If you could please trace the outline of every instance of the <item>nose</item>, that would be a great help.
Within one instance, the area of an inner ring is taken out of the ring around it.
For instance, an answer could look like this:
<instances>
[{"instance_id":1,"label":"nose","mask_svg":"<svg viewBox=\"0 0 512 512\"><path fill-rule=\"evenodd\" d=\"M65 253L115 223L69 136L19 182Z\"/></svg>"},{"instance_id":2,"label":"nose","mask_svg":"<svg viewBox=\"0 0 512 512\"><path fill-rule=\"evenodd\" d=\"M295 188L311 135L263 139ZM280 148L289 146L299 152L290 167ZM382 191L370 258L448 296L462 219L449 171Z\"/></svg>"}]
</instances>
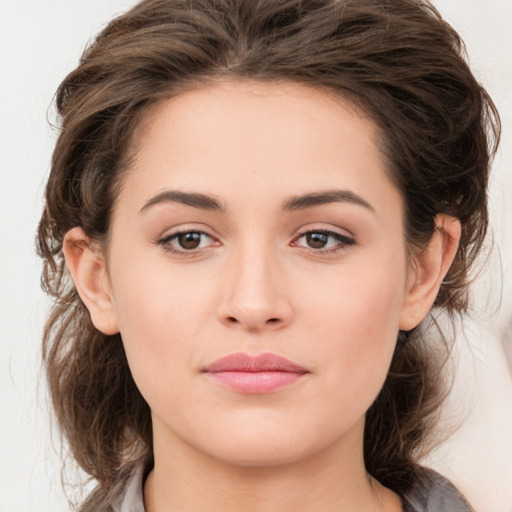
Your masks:
<instances>
[{"instance_id":1,"label":"nose","mask_svg":"<svg viewBox=\"0 0 512 512\"><path fill-rule=\"evenodd\" d=\"M270 251L252 246L241 250L235 254L230 262L223 281L223 292L218 311L219 320L226 325L253 332L278 330L288 325L291 321L293 314L292 306L290 302L282 265Z\"/></svg>"}]
</instances>

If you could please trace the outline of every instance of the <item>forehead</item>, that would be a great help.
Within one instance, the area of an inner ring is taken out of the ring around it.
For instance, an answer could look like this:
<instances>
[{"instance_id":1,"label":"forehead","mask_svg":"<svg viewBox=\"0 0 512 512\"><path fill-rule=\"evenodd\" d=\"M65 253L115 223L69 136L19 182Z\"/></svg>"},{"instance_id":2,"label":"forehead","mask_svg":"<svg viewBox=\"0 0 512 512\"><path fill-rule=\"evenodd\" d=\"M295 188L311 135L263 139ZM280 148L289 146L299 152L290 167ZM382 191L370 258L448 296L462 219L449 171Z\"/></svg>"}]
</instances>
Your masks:
<instances>
[{"instance_id":1,"label":"forehead","mask_svg":"<svg viewBox=\"0 0 512 512\"><path fill-rule=\"evenodd\" d=\"M307 192L314 189L351 188L354 192L376 197L381 194L397 193L387 176L386 164L377 144L377 130L368 116L340 95L299 84L287 82L226 81L184 93L154 105L141 122L135 136L135 156L132 162L128 188L141 198L167 188L188 189L221 197L234 191L243 200L262 198L268 199Z\"/></svg>"},{"instance_id":2,"label":"forehead","mask_svg":"<svg viewBox=\"0 0 512 512\"><path fill-rule=\"evenodd\" d=\"M323 129L328 129L338 141L351 134L359 137L363 134L373 142L377 142L378 133L373 122L364 111L339 93L325 88L315 88L302 84L288 81L222 80L206 86L202 85L155 104L144 115L135 134L134 141L138 148L152 142L158 143L163 135L169 139L182 137L181 144L187 139L200 137L203 144L209 142L214 147L223 142L224 148L231 142L245 147L264 139L267 145L274 141L274 145L285 149L289 145L318 140L324 136Z\"/></svg>"}]
</instances>

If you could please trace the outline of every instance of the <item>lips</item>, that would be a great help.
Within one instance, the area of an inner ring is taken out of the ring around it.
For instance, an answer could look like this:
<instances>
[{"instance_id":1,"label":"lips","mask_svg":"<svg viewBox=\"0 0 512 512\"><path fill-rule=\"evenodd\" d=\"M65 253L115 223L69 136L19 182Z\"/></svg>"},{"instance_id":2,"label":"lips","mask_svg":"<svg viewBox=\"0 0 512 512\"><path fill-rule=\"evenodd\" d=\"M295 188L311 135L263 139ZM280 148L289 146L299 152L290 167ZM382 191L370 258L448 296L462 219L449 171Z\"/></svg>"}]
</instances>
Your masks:
<instances>
[{"instance_id":1,"label":"lips","mask_svg":"<svg viewBox=\"0 0 512 512\"><path fill-rule=\"evenodd\" d=\"M302 379L309 371L304 368L283 357L269 353L264 353L257 356L253 356L243 353L235 353L222 358L207 366L203 371L207 376L222 385L234 391L253 394L274 392L290 385Z\"/></svg>"}]
</instances>

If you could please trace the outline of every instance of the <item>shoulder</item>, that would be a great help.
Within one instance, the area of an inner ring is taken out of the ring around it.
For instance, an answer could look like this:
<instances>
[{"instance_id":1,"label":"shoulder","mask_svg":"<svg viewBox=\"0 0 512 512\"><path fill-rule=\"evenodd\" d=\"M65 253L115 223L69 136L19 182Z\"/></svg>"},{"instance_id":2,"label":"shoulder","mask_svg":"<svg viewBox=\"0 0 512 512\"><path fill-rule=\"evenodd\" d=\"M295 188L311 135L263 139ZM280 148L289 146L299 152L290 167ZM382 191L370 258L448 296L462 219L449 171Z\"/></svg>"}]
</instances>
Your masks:
<instances>
[{"instance_id":1,"label":"shoulder","mask_svg":"<svg viewBox=\"0 0 512 512\"><path fill-rule=\"evenodd\" d=\"M127 483L124 495L121 501L120 506L117 512L145 512L143 496L143 486L145 473L144 466L140 463L134 470Z\"/></svg>"},{"instance_id":2,"label":"shoulder","mask_svg":"<svg viewBox=\"0 0 512 512\"><path fill-rule=\"evenodd\" d=\"M404 512L474 512L472 508L463 496L449 480L431 469L424 468L420 473L414 485L410 490L403 498Z\"/></svg>"}]
</instances>

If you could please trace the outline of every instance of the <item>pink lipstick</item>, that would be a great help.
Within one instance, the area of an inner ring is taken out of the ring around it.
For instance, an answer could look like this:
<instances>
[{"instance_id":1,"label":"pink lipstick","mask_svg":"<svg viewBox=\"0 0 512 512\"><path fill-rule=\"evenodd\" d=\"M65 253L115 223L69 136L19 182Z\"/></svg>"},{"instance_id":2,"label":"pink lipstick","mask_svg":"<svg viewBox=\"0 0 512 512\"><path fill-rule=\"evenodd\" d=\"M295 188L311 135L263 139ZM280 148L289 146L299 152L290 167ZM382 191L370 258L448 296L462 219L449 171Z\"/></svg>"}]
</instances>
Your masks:
<instances>
[{"instance_id":1,"label":"pink lipstick","mask_svg":"<svg viewBox=\"0 0 512 512\"><path fill-rule=\"evenodd\" d=\"M269 353L264 353L257 356L253 356L243 353L234 353L218 360L206 367L203 372L219 383L235 391L254 394L260 394L273 392L301 380L308 371L304 368L280 356Z\"/></svg>"}]
</instances>

